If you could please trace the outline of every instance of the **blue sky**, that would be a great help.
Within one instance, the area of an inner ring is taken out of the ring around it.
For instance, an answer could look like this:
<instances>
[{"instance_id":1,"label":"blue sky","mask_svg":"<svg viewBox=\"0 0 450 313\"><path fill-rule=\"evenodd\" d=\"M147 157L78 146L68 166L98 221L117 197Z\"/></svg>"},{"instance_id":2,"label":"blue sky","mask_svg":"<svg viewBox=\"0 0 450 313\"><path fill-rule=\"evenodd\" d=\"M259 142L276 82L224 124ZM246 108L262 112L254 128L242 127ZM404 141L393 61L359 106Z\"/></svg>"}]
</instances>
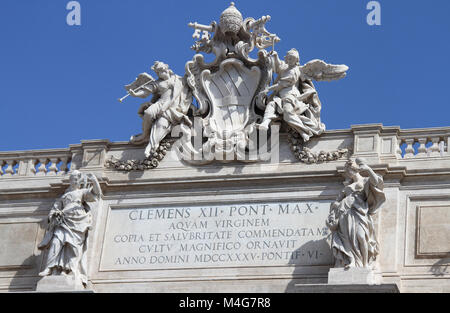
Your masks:
<instances>
[{"instance_id":1,"label":"blue sky","mask_svg":"<svg viewBox=\"0 0 450 313\"><path fill-rule=\"evenodd\" d=\"M205 24L219 19L220 13L229 6L229 1L80 0L82 26L67 26L66 21L68 0L1 0L0 6L0 109L2 113L0 125L0 151L54 148L61 148L89 139L108 139L112 141L126 141L132 135L140 132L141 124L137 111L142 100L130 98L122 104L116 100L125 94L123 87L158 60L168 63L177 74L184 75L184 65L195 53L189 48L193 44L192 31L186 24L196 21ZM290 48L296 47L300 51L302 64L316 57L335 64L347 64L350 68L347 79L335 82L322 82L316 84L323 106L322 117L328 129L347 129L356 124L375 123L406 128L450 126L450 100L449 96L450 50L450 0L421 1L381 0L382 26L369 26L366 22L368 0L317 0L313 1L293 0L262 1L236 0L236 5L245 17L258 18L267 14L273 16L266 29L282 38L276 49L283 57Z\"/></svg>"}]
</instances>

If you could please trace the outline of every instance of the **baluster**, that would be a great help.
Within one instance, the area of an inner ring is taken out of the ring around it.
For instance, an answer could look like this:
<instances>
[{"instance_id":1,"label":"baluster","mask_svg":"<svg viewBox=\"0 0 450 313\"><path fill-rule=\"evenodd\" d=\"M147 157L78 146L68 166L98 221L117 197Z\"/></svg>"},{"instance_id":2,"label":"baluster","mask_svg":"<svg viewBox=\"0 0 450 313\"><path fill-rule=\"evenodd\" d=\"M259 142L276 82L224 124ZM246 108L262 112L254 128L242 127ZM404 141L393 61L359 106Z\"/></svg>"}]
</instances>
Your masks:
<instances>
[{"instance_id":1,"label":"baluster","mask_svg":"<svg viewBox=\"0 0 450 313\"><path fill-rule=\"evenodd\" d=\"M69 157L61 157L60 159L62 163L61 162L60 170L58 174L61 175L65 175L67 173L68 169Z\"/></svg>"},{"instance_id":2,"label":"baluster","mask_svg":"<svg viewBox=\"0 0 450 313\"><path fill-rule=\"evenodd\" d=\"M6 163L7 164L7 168L5 170L5 176L13 176L15 174L14 167L16 164L17 163L13 160L7 160Z\"/></svg>"},{"instance_id":3,"label":"baluster","mask_svg":"<svg viewBox=\"0 0 450 313\"><path fill-rule=\"evenodd\" d=\"M407 146L405 150L405 158L414 158L415 154L415 151L413 146L415 141L415 139L405 139L405 144L406 142Z\"/></svg>"},{"instance_id":4,"label":"baluster","mask_svg":"<svg viewBox=\"0 0 450 313\"><path fill-rule=\"evenodd\" d=\"M439 144L440 138L438 137L434 137L436 138L431 138L432 145L429 149L428 152L430 156L440 156Z\"/></svg>"},{"instance_id":5,"label":"baluster","mask_svg":"<svg viewBox=\"0 0 450 313\"><path fill-rule=\"evenodd\" d=\"M75 165L72 163L73 159L72 161L72 156L69 156L69 158L67 164L67 169L66 171L67 173L71 171L76 169L76 165Z\"/></svg>"},{"instance_id":6,"label":"baluster","mask_svg":"<svg viewBox=\"0 0 450 313\"><path fill-rule=\"evenodd\" d=\"M445 154L445 142L446 141L442 140L439 143L439 147L440 155L442 158Z\"/></svg>"},{"instance_id":7,"label":"baluster","mask_svg":"<svg viewBox=\"0 0 450 313\"><path fill-rule=\"evenodd\" d=\"M20 176L26 176L27 174L27 166L28 160L23 158L22 158L18 161L19 165L16 171L16 174Z\"/></svg>"},{"instance_id":8,"label":"baluster","mask_svg":"<svg viewBox=\"0 0 450 313\"><path fill-rule=\"evenodd\" d=\"M36 170L38 171L36 175L39 176L45 176L47 172L47 170L46 166L48 161L47 162L47 158L39 158L38 160L38 164L39 162L41 163L38 169Z\"/></svg>"},{"instance_id":9,"label":"baluster","mask_svg":"<svg viewBox=\"0 0 450 313\"><path fill-rule=\"evenodd\" d=\"M5 163L3 160L0 160L0 176L4 176L2 175L4 174L3 167Z\"/></svg>"},{"instance_id":10,"label":"baluster","mask_svg":"<svg viewBox=\"0 0 450 313\"><path fill-rule=\"evenodd\" d=\"M427 156L427 149L426 145L428 141L428 139L426 138L419 138L418 141L420 145L418 149L418 153L417 156L419 156L423 157Z\"/></svg>"},{"instance_id":11,"label":"baluster","mask_svg":"<svg viewBox=\"0 0 450 313\"><path fill-rule=\"evenodd\" d=\"M31 173L31 175L36 175L37 173L36 166L39 162L39 160L37 159L31 159L29 162L28 167L29 165L29 173Z\"/></svg>"},{"instance_id":12,"label":"baluster","mask_svg":"<svg viewBox=\"0 0 450 313\"><path fill-rule=\"evenodd\" d=\"M58 170L57 165L59 161L59 158L50 158L51 165L49 166L48 171L48 175L54 176L57 175Z\"/></svg>"},{"instance_id":13,"label":"baluster","mask_svg":"<svg viewBox=\"0 0 450 313\"><path fill-rule=\"evenodd\" d=\"M446 137L448 138L444 138L445 151L445 155L449 155L450 153L450 136Z\"/></svg>"},{"instance_id":14,"label":"baluster","mask_svg":"<svg viewBox=\"0 0 450 313\"><path fill-rule=\"evenodd\" d=\"M398 159L402 159L403 158L402 155L402 151L401 147L404 142L402 139L399 139L397 142L396 149L395 153L396 153Z\"/></svg>"}]
</instances>

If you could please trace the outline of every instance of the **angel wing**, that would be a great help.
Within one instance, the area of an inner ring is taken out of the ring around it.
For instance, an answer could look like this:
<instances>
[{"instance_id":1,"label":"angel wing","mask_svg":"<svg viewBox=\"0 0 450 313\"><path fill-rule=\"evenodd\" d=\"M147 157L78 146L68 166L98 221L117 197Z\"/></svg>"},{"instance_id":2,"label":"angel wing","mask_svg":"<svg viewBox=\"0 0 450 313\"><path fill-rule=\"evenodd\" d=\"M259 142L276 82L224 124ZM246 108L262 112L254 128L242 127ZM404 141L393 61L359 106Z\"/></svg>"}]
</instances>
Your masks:
<instances>
[{"instance_id":1,"label":"angel wing","mask_svg":"<svg viewBox=\"0 0 450 313\"><path fill-rule=\"evenodd\" d=\"M301 71L304 78L319 81L329 81L341 79L345 77L346 73L349 68L345 65L338 65L328 64L321 60L316 59L311 61L307 63L303 66L301 66Z\"/></svg>"},{"instance_id":2,"label":"angel wing","mask_svg":"<svg viewBox=\"0 0 450 313\"><path fill-rule=\"evenodd\" d=\"M150 74L144 72L144 73L139 74L135 81L134 82L130 84L125 86L125 88L128 92L130 89L135 90L144 85L152 81L156 81L155 80Z\"/></svg>"}]
</instances>

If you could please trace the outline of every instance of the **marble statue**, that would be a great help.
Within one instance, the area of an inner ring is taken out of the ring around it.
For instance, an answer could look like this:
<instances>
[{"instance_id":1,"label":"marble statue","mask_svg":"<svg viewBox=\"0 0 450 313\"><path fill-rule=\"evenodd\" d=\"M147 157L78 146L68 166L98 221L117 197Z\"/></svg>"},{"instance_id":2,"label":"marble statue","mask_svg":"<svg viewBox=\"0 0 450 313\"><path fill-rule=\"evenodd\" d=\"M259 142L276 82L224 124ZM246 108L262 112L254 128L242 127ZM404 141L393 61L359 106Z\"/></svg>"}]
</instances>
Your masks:
<instances>
[{"instance_id":1,"label":"marble statue","mask_svg":"<svg viewBox=\"0 0 450 313\"><path fill-rule=\"evenodd\" d=\"M151 68L158 76L158 80L153 79L150 74L144 73L139 75L135 82L125 87L129 94L134 97L146 98L153 93L152 100L141 105L138 112L139 116L143 118L142 134L131 137L130 142L137 145L149 142L145 150L145 156L149 157L156 152L161 142L171 131L173 126L181 123L192 124L186 115L192 102L192 95L181 77L173 73L167 64L157 61Z\"/></svg>"},{"instance_id":2,"label":"marble statue","mask_svg":"<svg viewBox=\"0 0 450 313\"><path fill-rule=\"evenodd\" d=\"M375 233L374 225L372 217L376 214L381 205L385 202L385 196L383 192L383 179L370 168L363 159L357 158L355 161L351 160L346 163L345 168L345 175L347 179L344 183L345 186L338 196L335 202L331 203L330 213L327 221L327 225L332 232L332 241L331 245L335 261L335 268L361 268L374 269L376 259L379 252L379 248Z\"/></svg>"},{"instance_id":3,"label":"marble statue","mask_svg":"<svg viewBox=\"0 0 450 313\"><path fill-rule=\"evenodd\" d=\"M191 61L186 62L184 77L176 76L165 63L156 62L152 69L158 74L158 81L146 73L139 75L135 82L125 87L128 93L121 101L129 96L145 98L152 94L154 99L143 104L138 112L143 120L143 133L132 137L130 143L138 145L148 142L145 152L146 160L110 160L105 166L126 171L140 169L154 168L165 154L159 152L158 147L163 140L170 140L170 136L181 139L176 146L177 151L194 158L181 158L185 161L194 164L204 164L216 161L223 162L235 161L254 162L263 161L263 157L252 158L250 151L253 147L264 144L254 139L258 129L267 132L273 120L280 120L288 130L292 129L298 133L303 143L307 143L312 137L321 135L325 129L320 117L322 106L312 81L335 80L345 77L348 67L344 65L332 65L319 60L313 60L301 66L298 50L291 49L284 60L280 60L274 47L281 39L266 29L266 24L272 19L268 15L255 19L250 17L244 19L242 14L232 2L229 7L222 12L219 22L214 21L207 25L189 22L188 26L194 28L193 38L197 40L191 48L197 52ZM194 133L192 126L194 118L201 119L201 140L191 140ZM216 57L209 64L205 60L204 54L212 54ZM257 59L249 54L257 48ZM175 136L172 131L178 132Z\"/></svg>"},{"instance_id":4,"label":"marble statue","mask_svg":"<svg viewBox=\"0 0 450 313\"><path fill-rule=\"evenodd\" d=\"M330 80L339 79L345 77L348 67L344 65L331 65L319 60L312 61L303 66L300 66L300 58L297 49L291 49L287 54L283 61L280 60L276 51L272 52L274 72L277 74L277 79L273 85L260 92L259 98L266 96L270 92L274 92L267 99L263 121L259 126L260 128L267 129L272 121L281 117L289 126L300 134L304 142L308 142L311 137L321 135L325 130L325 126L320 119L321 104L314 86L312 80Z\"/></svg>"},{"instance_id":5,"label":"marble statue","mask_svg":"<svg viewBox=\"0 0 450 313\"><path fill-rule=\"evenodd\" d=\"M72 275L79 278L85 286L87 283L87 240L88 234L92 221L91 207L88 203L97 201L102 197L102 192L97 179L94 174L84 174L76 170L70 174L70 186L64 193L61 198L57 199L48 216L49 225L43 240L39 245L39 249L47 250L47 258L45 262L45 269L39 274L40 276L61 275Z\"/></svg>"}]
</instances>

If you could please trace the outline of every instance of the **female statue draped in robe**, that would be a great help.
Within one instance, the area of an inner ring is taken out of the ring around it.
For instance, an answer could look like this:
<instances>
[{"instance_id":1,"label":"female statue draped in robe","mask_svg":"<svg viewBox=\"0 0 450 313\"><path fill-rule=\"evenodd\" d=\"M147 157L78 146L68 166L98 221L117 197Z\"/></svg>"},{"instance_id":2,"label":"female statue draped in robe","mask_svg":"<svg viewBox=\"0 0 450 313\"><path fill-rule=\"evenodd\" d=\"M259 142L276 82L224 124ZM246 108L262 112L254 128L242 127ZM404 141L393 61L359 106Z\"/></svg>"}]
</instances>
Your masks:
<instances>
[{"instance_id":1,"label":"female statue draped in robe","mask_svg":"<svg viewBox=\"0 0 450 313\"><path fill-rule=\"evenodd\" d=\"M330 214L327 221L327 225L332 232L332 243L331 245L335 259L335 267L361 267L373 269L374 263L379 252L378 244L375 233L372 217L385 200L385 196L383 192L383 181L382 177L378 175L361 159L356 159L356 161L348 161L345 167L347 179L344 183L345 187L341 192L335 202L331 204ZM363 172L367 177L361 176Z\"/></svg>"},{"instance_id":2,"label":"female statue draped in robe","mask_svg":"<svg viewBox=\"0 0 450 313\"><path fill-rule=\"evenodd\" d=\"M45 264L45 269L39 274L40 276L59 275L66 275L71 274L79 278L83 284L87 285L87 266L86 261L87 240L88 232L91 226L92 218L91 209L87 202L94 202L100 199L102 193L96 177L91 174L84 174L75 170L70 176L70 186L65 192L63 196L56 201L48 216L49 226L39 248L48 250L47 258Z\"/></svg>"}]
</instances>

